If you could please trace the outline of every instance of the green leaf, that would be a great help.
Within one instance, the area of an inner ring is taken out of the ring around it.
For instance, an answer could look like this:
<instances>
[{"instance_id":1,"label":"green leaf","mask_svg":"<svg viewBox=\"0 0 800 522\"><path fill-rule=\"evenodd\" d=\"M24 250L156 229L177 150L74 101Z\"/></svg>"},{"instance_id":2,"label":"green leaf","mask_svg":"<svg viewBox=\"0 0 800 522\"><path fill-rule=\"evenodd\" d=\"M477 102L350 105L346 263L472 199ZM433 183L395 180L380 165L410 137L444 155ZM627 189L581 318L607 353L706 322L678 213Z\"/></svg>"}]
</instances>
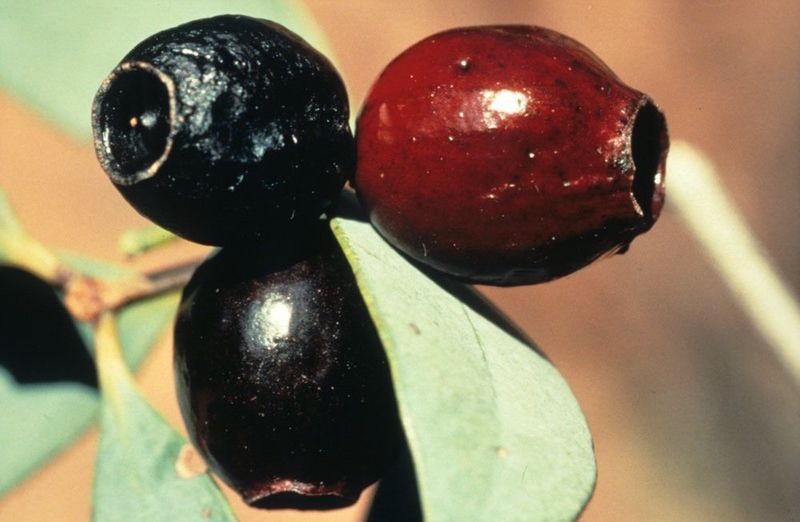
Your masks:
<instances>
[{"instance_id":1,"label":"green leaf","mask_svg":"<svg viewBox=\"0 0 800 522\"><path fill-rule=\"evenodd\" d=\"M337 217L332 226L350 262L387 353L399 407L415 468L423 513L431 521L495 520L532 522L576 519L592 494L596 473L591 437L583 415L571 391L557 371L537 350L503 325L484 302L477 301L465 286L444 282L442 286L415 268L378 236L369 223Z\"/></svg>"},{"instance_id":2,"label":"green leaf","mask_svg":"<svg viewBox=\"0 0 800 522\"><path fill-rule=\"evenodd\" d=\"M93 519L99 521L140 521L167 520L173 522L202 520L219 521L236 520L224 497L208 474L202 470L192 469L193 451L185 439L170 427L149 405L140 395L121 355L113 315L101 318L96 337L97 361L102 393L100 424L101 433L95 472L93 508Z\"/></svg>"},{"instance_id":3,"label":"green leaf","mask_svg":"<svg viewBox=\"0 0 800 522\"><path fill-rule=\"evenodd\" d=\"M10 373L0 366L0 407L4 420L0 435L0 495L6 492L70 443L90 425L96 413L97 393L86 386L71 383L33 384L19 385Z\"/></svg>"},{"instance_id":4,"label":"green leaf","mask_svg":"<svg viewBox=\"0 0 800 522\"><path fill-rule=\"evenodd\" d=\"M151 225L143 228L131 229L124 232L120 237L118 241L118 247L121 252L128 257L133 257L138 256L146 252L160 247L170 243L178 239L178 236L156 225Z\"/></svg>"},{"instance_id":5,"label":"green leaf","mask_svg":"<svg viewBox=\"0 0 800 522\"><path fill-rule=\"evenodd\" d=\"M7 421L0 430L0 496L63 449L90 426L97 412L98 395L95 389L80 384L66 382L18 383L8 371L0 366L0 410ZM126 360L134 369L138 367L175 312L179 298L177 291L127 306L119 315L119 328ZM61 255L62 259L70 266L95 276L121 277L129 272L125 269L69 255ZM88 348L92 345L92 333L86 324L76 324Z\"/></svg>"},{"instance_id":6,"label":"green leaf","mask_svg":"<svg viewBox=\"0 0 800 522\"><path fill-rule=\"evenodd\" d=\"M3 0L0 4L0 86L25 101L63 129L79 139L89 139L91 103L100 84L127 52L143 39L157 32L191 20L221 14L236 13L274 20L299 34L324 53L329 47L300 0L103 0L71 0L67 2L55 2L48 0Z\"/></svg>"}]
</instances>

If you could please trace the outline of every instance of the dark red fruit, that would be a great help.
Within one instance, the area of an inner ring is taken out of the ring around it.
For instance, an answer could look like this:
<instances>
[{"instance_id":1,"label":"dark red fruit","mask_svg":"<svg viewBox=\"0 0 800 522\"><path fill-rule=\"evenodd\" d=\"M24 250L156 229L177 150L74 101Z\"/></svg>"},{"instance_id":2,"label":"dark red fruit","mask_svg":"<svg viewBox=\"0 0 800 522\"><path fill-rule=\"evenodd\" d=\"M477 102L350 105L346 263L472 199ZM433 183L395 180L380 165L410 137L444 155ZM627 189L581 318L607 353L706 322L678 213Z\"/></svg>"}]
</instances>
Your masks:
<instances>
[{"instance_id":1,"label":"dark red fruit","mask_svg":"<svg viewBox=\"0 0 800 522\"><path fill-rule=\"evenodd\" d=\"M663 206L665 161L668 145L665 119L655 104L645 95L625 85L602 61L576 41L548 29L525 26L499 26L455 29L429 37L406 50L387 67L370 91L358 120L356 189L376 229L400 250L419 261L468 281L502 286L546 281L573 272L604 254L624 251L635 236L651 228Z\"/></svg>"},{"instance_id":2,"label":"dark red fruit","mask_svg":"<svg viewBox=\"0 0 800 522\"><path fill-rule=\"evenodd\" d=\"M224 245L262 240L278 233L288 235L316 220L330 206L354 167L354 147L349 125L349 106L344 84L329 61L298 36L276 23L240 16L221 16L191 22L152 36L135 47L103 82L95 99L92 116L97 156L105 171L124 197L143 215L179 235L200 243Z\"/></svg>"},{"instance_id":3,"label":"dark red fruit","mask_svg":"<svg viewBox=\"0 0 800 522\"><path fill-rule=\"evenodd\" d=\"M328 237L324 250L310 255L306 252L270 253L225 249L200 267L185 290L175 329L175 365L179 402L191 438L212 469L250 504L259 507L328 508L354 503L363 488L379 479L401 448L402 437L386 359L376 333L348 265L337 245Z\"/></svg>"}]
</instances>

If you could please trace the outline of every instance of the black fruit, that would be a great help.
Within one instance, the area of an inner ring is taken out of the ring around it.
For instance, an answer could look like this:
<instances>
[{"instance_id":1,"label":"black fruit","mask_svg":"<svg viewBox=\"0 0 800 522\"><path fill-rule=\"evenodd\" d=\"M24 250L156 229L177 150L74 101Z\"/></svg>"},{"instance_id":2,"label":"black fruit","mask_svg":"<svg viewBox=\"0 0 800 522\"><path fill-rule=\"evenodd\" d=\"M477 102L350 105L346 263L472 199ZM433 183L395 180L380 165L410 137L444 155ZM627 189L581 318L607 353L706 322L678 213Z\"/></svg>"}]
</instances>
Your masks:
<instances>
[{"instance_id":1,"label":"black fruit","mask_svg":"<svg viewBox=\"0 0 800 522\"><path fill-rule=\"evenodd\" d=\"M263 253L225 249L199 267L185 291L175 327L175 366L179 403L191 438L213 471L239 492L247 503L259 507L328 508L354 503L364 487L379 479L400 450L402 437L386 359L351 272L339 248L328 237L325 247L316 253L301 252Z\"/></svg>"},{"instance_id":2,"label":"black fruit","mask_svg":"<svg viewBox=\"0 0 800 522\"><path fill-rule=\"evenodd\" d=\"M155 34L135 47L103 82L94 101L92 116L96 151L101 165L120 192L139 212L162 226L190 240L206 244L225 245L259 240L276 233L288 235L314 221L329 207L354 167L354 145L350 130L348 99L344 84L330 62L296 34L275 23L241 16L226 15L192 22Z\"/></svg>"},{"instance_id":3,"label":"black fruit","mask_svg":"<svg viewBox=\"0 0 800 522\"><path fill-rule=\"evenodd\" d=\"M10 267L0 267L0 371L6 369L19 385L38 385L57 382L62 383L74 383L97 389L97 380L94 363L72 319L52 288L48 283L21 269Z\"/></svg>"}]
</instances>

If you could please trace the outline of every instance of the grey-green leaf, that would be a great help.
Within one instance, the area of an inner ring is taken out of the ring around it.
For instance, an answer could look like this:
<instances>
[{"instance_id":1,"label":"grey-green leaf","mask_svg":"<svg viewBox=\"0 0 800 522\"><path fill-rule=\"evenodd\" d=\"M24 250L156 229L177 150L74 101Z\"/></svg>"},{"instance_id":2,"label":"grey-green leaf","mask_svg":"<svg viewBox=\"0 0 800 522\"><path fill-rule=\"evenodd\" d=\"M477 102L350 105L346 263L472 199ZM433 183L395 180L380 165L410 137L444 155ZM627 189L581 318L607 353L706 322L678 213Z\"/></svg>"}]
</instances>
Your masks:
<instances>
[{"instance_id":1,"label":"grey-green leaf","mask_svg":"<svg viewBox=\"0 0 800 522\"><path fill-rule=\"evenodd\" d=\"M449 284L449 291L418 270L394 250L366 223L352 219L336 218L332 227L350 262L388 356L401 415L414 463L423 512L427 521L455 521L488 520L528 522L574 520L590 498L595 483L596 471L591 438L585 419L571 391L552 364L528 344L499 326L480 304L469 306L464 298L463 286Z\"/></svg>"},{"instance_id":2,"label":"grey-green leaf","mask_svg":"<svg viewBox=\"0 0 800 522\"><path fill-rule=\"evenodd\" d=\"M185 439L174 430L152 408L139 393L119 351L113 317L104 317L99 325L106 330L97 334L97 357L102 393L100 424L101 434L95 470L93 505L93 519L100 522L119 521L126 522L164 520L175 522L203 520L216 521L236 520L226 500L209 475L195 464L199 460Z\"/></svg>"},{"instance_id":3,"label":"grey-green leaf","mask_svg":"<svg viewBox=\"0 0 800 522\"><path fill-rule=\"evenodd\" d=\"M0 432L0 496L67 446L91 424L97 414L98 396L96 390L80 384L66 382L18 383L7 370L0 366L0 408L4 418L13 420L4 424ZM174 315L178 300L177 291L127 306L119 315L119 328L126 360L133 367L138 367L169 321ZM121 276L128 272L121 268L73 256L61 256L70 266L95 276ZM76 324L87 345L91 346L92 336L88 325Z\"/></svg>"},{"instance_id":4,"label":"grey-green leaf","mask_svg":"<svg viewBox=\"0 0 800 522\"><path fill-rule=\"evenodd\" d=\"M105 0L101 2L94 0L51 1L47 0L3 0L0 4L0 88L6 89L38 110L47 118L77 138L84 139L90 137L90 114L93 97L101 82L131 48L151 34L191 20L220 14L237 13L274 20L301 35L313 45L324 52L328 49L324 38L300 0Z\"/></svg>"},{"instance_id":5,"label":"grey-green leaf","mask_svg":"<svg viewBox=\"0 0 800 522\"><path fill-rule=\"evenodd\" d=\"M95 417L97 404L97 395L95 391L77 383L18 384L10 373L0 365L0 409L4 420L0 435L0 495L2 495L61 450L87 428Z\"/></svg>"}]
</instances>

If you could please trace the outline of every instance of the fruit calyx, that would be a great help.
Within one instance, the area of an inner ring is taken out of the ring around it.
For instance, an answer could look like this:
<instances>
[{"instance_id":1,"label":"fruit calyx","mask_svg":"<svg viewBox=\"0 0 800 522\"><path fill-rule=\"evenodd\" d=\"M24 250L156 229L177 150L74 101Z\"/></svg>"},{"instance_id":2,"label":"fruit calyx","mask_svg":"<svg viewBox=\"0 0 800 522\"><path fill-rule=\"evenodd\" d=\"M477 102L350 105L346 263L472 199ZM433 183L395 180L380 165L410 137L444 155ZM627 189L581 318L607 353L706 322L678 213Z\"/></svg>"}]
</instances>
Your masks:
<instances>
[{"instance_id":1,"label":"fruit calyx","mask_svg":"<svg viewBox=\"0 0 800 522\"><path fill-rule=\"evenodd\" d=\"M174 123L177 117L175 85L171 77L149 63L137 61L123 62L103 81L93 104L93 120L97 129L95 144L98 159L106 172L115 184L132 185L155 175L169 156L177 129Z\"/></svg>"},{"instance_id":2,"label":"fruit calyx","mask_svg":"<svg viewBox=\"0 0 800 522\"><path fill-rule=\"evenodd\" d=\"M630 137L627 141L630 145L630 154L634 168L631 194L634 202L651 226L658 218L663 207L665 194L665 180L666 160L669 148L669 140L667 131L666 120L663 114L649 97L644 96L633 118Z\"/></svg>"},{"instance_id":3,"label":"fruit calyx","mask_svg":"<svg viewBox=\"0 0 800 522\"><path fill-rule=\"evenodd\" d=\"M266 509L280 509L284 508L301 509L334 509L353 504L360 497L361 489L351 487L346 480L330 483L317 483L277 478L271 481L241 491L242 497L250 506Z\"/></svg>"}]
</instances>

